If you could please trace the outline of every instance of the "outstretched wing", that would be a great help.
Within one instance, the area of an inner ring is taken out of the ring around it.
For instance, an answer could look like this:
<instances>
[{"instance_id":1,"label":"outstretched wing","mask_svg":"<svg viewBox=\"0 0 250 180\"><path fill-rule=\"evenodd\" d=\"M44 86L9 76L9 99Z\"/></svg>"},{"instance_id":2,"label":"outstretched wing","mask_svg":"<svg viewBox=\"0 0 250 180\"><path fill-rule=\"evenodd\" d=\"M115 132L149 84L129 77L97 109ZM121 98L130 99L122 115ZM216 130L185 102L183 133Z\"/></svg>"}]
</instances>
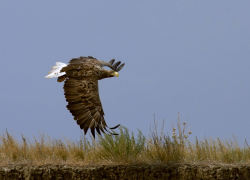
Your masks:
<instances>
[{"instance_id":1,"label":"outstretched wing","mask_svg":"<svg viewBox=\"0 0 250 180\"><path fill-rule=\"evenodd\" d=\"M86 72L91 72L85 70L85 76L80 76L82 67L80 71L69 71L69 74L79 74L74 78L69 76L67 77L64 85L65 97L68 103L67 107L74 117L81 129L83 128L85 135L90 127L93 137L95 137L95 129L100 135L102 131L105 134L105 130L112 134L112 133L107 130L108 127L105 121L104 117L104 113L101 102L99 96L98 84L98 80L94 78L90 75L90 76L86 75ZM109 129L115 129L120 125L116 125L118 126Z\"/></svg>"}]
</instances>

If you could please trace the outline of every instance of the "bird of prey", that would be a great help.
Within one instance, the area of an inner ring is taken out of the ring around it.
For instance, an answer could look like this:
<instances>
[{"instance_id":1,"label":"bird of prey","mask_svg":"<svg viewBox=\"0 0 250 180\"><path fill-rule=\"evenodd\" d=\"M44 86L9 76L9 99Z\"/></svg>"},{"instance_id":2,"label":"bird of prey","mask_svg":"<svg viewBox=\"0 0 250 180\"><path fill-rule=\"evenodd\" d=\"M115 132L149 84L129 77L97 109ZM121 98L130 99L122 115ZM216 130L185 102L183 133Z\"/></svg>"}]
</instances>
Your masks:
<instances>
[{"instance_id":1,"label":"bird of prey","mask_svg":"<svg viewBox=\"0 0 250 180\"><path fill-rule=\"evenodd\" d=\"M66 100L68 103L67 107L73 116L80 128L84 130L85 136L89 128L93 136L95 139L95 129L101 136L101 132L105 133L106 131L113 135L117 135L107 130L107 128L112 129L118 128L120 124L114 127L110 128L107 125L104 118L104 113L100 99L99 95L98 84L98 80L111 77L119 77L118 71L122 69L125 64L119 61L115 63L115 59L113 59L109 62L105 62L92 57L93 56L83 57L71 59L68 65L60 62L56 62L56 64L45 78L51 78L58 77L57 82L63 82L65 79L64 88L64 93ZM103 68L105 66L109 67L112 70L107 70Z\"/></svg>"}]
</instances>

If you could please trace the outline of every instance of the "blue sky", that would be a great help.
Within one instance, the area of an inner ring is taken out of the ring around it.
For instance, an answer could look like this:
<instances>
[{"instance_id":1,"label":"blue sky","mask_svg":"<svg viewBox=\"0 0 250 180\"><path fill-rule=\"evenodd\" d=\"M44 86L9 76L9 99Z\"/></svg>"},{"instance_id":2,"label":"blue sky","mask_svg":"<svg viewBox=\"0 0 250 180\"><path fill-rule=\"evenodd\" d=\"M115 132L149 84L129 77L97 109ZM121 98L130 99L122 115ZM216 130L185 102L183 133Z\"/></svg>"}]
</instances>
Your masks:
<instances>
[{"instance_id":1,"label":"blue sky","mask_svg":"<svg viewBox=\"0 0 250 180\"><path fill-rule=\"evenodd\" d=\"M108 61L114 58L127 64L120 72L120 77L105 79L99 82L100 95L104 110L106 122L112 127L120 123L136 133L139 128L145 135L149 135L149 128L153 121L153 113L160 124L165 118L165 133L171 134L171 121L175 122L178 111L182 121L188 121L188 129L193 132L191 139L196 136L200 139L205 136L214 138L218 137L224 140L232 138L233 133L242 144L246 138L250 143L250 70L250 1L144 1L39 1L1 1L0 6L0 69L1 73L0 108L1 119L0 134L4 133L6 129L17 136L21 133L30 138L39 135L39 131L47 133L52 138L66 137L72 139L79 139L81 132L67 108L63 90L63 83L59 83L54 79L47 79L43 78L57 61L68 63L71 58L76 58L80 56L93 56L101 60Z\"/></svg>"}]
</instances>

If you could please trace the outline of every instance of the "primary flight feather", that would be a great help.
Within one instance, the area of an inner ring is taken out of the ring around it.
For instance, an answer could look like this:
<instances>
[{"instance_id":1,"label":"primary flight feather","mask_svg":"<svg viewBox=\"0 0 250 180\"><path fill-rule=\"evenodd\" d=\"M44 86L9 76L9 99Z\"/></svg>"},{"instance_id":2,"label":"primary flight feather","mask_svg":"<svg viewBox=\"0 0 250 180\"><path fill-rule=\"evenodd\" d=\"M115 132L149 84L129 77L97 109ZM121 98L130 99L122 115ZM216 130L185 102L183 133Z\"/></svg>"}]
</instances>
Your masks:
<instances>
[{"instance_id":1,"label":"primary flight feather","mask_svg":"<svg viewBox=\"0 0 250 180\"><path fill-rule=\"evenodd\" d=\"M59 62L56 63L56 64L45 78L52 78L57 77L59 82L65 81L64 85L65 97L68 103L67 107L73 116L80 128L83 129L85 134L87 133L88 129L90 129L93 136L95 139L95 129L100 135L102 131L104 134L107 130L110 134L117 135L108 131L107 128L112 129L119 127L119 125L109 128L106 123L104 117L104 113L100 99L99 94L98 84L98 80L110 77L118 77L119 75L118 71L122 69L125 64L119 61L115 63L113 58L110 62L101 61L89 56L87 57L81 57L70 60L69 65ZM103 68L104 66L108 66L112 70L107 70Z\"/></svg>"}]
</instances>

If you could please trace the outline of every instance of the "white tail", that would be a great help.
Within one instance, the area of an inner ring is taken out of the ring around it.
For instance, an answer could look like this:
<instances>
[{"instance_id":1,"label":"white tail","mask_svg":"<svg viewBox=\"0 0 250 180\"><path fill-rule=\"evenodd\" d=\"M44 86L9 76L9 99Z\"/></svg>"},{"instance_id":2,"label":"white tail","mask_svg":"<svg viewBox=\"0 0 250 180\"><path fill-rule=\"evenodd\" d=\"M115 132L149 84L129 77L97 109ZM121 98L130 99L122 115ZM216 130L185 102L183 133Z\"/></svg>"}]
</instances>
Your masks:
<instances>
[{"instance_id":1,"label":"white tail","mask_svg":"<svg viewBox=\"0 0 250 180\"><path fill-rule=\"evenodd\" d=\"M67 66L67 64L59 62L56 62L56 66L53 66L52 69L47 76L44 77L47 78L51 78L58 77L62 76L66 74L65 72L60 72L62 68Z\"/></svg>"}]
</instances>

